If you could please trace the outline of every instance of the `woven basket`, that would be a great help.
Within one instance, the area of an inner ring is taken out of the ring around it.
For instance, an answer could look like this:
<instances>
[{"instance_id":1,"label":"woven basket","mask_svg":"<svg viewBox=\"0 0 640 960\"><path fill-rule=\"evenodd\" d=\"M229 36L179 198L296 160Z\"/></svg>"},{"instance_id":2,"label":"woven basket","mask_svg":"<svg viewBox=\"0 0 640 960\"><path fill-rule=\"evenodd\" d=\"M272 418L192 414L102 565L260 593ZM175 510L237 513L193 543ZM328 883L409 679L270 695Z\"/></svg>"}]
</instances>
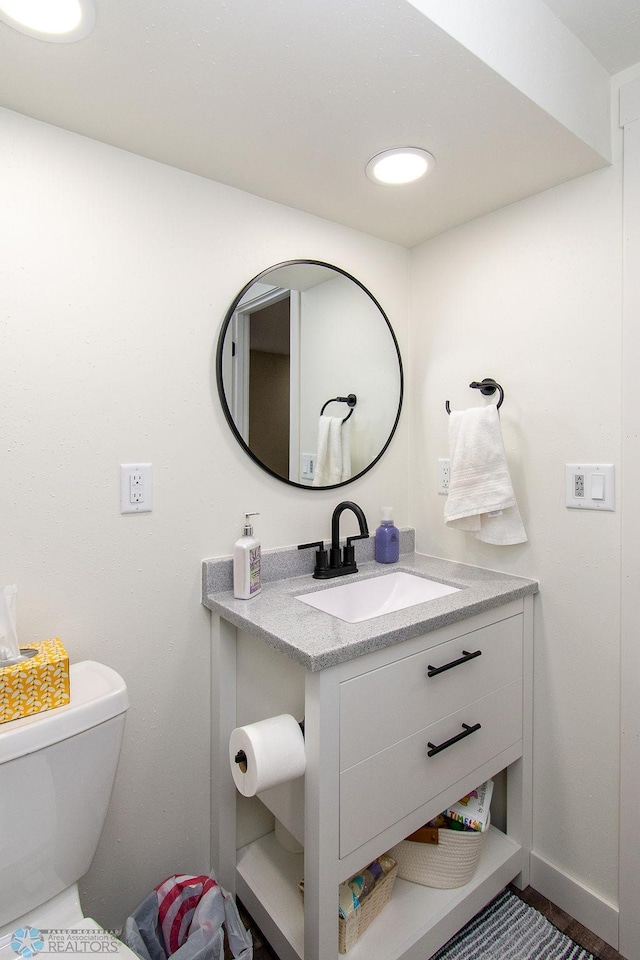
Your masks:
<instances>
[{"instance_id":1,"label":"woven basket","mask_svg":"<svg viewBox=\"0 0 640 960\"><path fill-rule=\"evenodd\" d=\"M371 923L389 901L398 870L397 864L395 862L393 866L388 872L375 886L371 893L361 901L360 905L346 918L339 918L338 941L338 950L340 954L345 954L350 950ZM299 881L298 887L304 902L304 881Z\"/></svg>"},{"instance_id":2,"label":"woven basket","mask_svg":"<svg viewBox=\"0 0 640 960\"><path fill-rule=\"evenodd\" d=\"M371 893L362 900L359 906L346 918L339 918L338 950L341 955L347 953L383 908L389 901L399 866L395 863L392 869L375 886Z\"/></svg>"},{"instance_id":3,"label":"woven basket","mask_svg":"<svg viewBox=\"0 0 640 960\"><path fill-rule=\"evenodd\" d=\"M436 888L448 889L463 886L471 880L477 868L489 827L489 819L483 832L459 831L443 828L438 829L438 844L433 844L403 840L389 851L389 855L398 863L398 876L409 881Z\"/></svg>"}]
</instances>

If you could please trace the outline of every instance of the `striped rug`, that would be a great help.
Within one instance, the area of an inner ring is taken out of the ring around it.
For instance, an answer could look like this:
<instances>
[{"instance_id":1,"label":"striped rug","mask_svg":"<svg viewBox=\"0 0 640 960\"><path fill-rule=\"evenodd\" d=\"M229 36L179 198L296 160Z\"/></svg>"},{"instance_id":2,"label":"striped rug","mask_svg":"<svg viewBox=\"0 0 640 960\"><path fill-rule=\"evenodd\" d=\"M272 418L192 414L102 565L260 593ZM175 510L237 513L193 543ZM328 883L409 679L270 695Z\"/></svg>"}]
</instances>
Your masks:
<instances>
[{"instance_id":1,"label":"striped rug","mask_svg":"<svg viewBox=\"0 0 640 960\"><path fill-rule=\"evenodd\" d=\"M541 914L506 889L465 926L433 956L431 960L595 960L593 954L581 947L560 931Z\"/></svg>"}]
</instances>

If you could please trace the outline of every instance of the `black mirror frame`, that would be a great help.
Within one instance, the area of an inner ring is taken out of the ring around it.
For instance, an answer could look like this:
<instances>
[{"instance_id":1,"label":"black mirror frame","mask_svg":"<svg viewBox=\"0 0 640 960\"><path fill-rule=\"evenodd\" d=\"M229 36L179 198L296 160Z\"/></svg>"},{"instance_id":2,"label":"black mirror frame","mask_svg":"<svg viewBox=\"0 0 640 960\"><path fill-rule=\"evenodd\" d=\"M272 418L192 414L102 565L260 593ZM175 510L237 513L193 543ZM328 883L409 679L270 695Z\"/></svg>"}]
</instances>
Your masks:
<instances>
[{"instance_id":1,"label":"black mirror frame","mask_svg":"<svg viewBox=\"0 0 640 960\"><path fill-rule=\"evenodd\" d=\"M300 489L315 491L320 491L339 488L351 483L363 476L379 461L389 446L397 428L403 404L404 384L403 364L397 339L389 319L380 304L370 291L356 278L345 270L327 262L310 259L295 259L278 263L270 266L251 279L241 290L233 301L224 318L218 339L216 355L216 379L219 398L228 424L234 436L247 455L263 470L281 482ZM367 467L349 479L337 484L316 487L291 480L282 476L269 468L255 456L240 434L233 419L224 391L222 372L223 347L225 336L232 318L240 302L251 286L275 270L297 264L322 266L330 269L354 282L371 300L378 309L388 328L396 353L400 377L398 408L396 416L388 438L380 451Z\"/></svg>"}]
</instances>

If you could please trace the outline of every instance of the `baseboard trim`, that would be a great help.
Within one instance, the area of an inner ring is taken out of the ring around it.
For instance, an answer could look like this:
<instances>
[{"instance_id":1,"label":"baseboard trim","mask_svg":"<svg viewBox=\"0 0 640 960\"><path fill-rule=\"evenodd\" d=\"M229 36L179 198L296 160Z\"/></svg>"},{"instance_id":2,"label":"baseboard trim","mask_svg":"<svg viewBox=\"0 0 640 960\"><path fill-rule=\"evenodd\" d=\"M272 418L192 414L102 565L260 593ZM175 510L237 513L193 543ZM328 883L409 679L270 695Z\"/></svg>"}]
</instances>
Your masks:
<instances>
[{"instance_id":1,"label":"baseboard trim","mask_svg":"<svg viewBox=\"0 0 640 960\"><path fill-rule=\"evenodd\" d=\"M617 907L595 893L573 878L565 874L538 854L532 852L530 856L531 868L530 883L532 887L607 943L617 950L619 941L619 911Z\"/></svg>"}]
</instances>

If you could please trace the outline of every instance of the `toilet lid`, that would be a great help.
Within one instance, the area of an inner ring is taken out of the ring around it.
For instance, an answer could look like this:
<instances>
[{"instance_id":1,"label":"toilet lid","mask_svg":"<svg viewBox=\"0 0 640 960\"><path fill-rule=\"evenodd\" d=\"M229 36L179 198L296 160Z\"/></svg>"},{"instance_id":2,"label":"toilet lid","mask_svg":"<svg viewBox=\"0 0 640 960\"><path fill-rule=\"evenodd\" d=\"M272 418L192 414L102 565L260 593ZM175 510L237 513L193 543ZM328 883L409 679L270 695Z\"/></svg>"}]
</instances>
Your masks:
<instances>
[{"instance_id":1,"label":"toilet lid","mask_svg":"<svg viewBox=\"0 0 640 960\"><path fill-rule=\"evenodd\" d=\"M104 960L116 958L123 960L139 960L138 956L129 948L112 934L105 930L91 918L86 918L78 923L50 932L43 931L43 940L47 937L55 938L58 944L70 944L72 940L79 944L88 940L99 940L105 944L104 951L79 946L73 953L82 953L96 957L102 952L107 955ZM0 938L0 960L24 960L24 956L20 952L20 948L12 945L12 935ZM34 959L53 960L50 955L53 951L47 950L46 939L41 952L35 952ZM64 949L60 946L58 952Z\"/></svg>"}]
</instances>

